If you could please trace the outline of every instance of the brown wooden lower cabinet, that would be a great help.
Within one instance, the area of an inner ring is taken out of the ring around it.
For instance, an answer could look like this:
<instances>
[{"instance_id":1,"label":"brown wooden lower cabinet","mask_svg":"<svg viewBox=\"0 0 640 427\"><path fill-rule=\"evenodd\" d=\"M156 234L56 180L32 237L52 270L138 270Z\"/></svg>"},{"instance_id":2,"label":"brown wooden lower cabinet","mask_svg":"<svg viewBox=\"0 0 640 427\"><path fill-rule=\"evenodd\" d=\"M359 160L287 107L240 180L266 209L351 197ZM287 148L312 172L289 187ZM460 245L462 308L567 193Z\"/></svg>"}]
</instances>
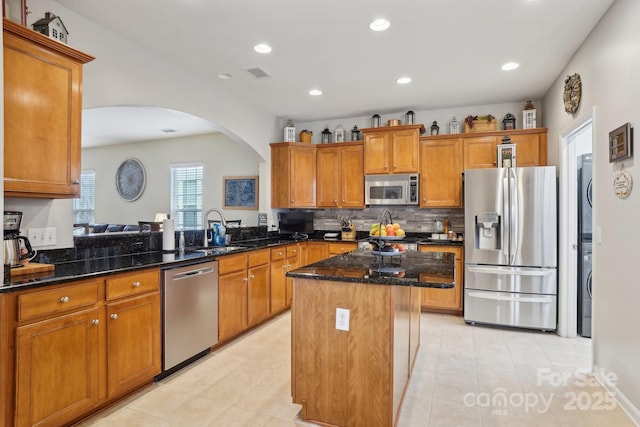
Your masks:
<instances>
[{"instance_id":1,"label":"brown wooden lower cabinet","mask_svg":"<svg viewBox=\"0 0 640 427\"><path fill-rule=\"evenodd\" d=\"M16 412L15 425L20 427L39 425L62 425L88 412L98 404L100 395L99 384L100 349L99 345L100 325L100 315L98 307L33 323L16 328Z\"/></svg>"},{"instance_id":2,"label":"brown wooden lower cabinet","mask_svg":"<svg viewBox=\"0 0 640 427\"><path fill-rule=\"evenodd\" d=\"M420 245L420 252L441 252L445 256L455 256L455 287L450 289L424 288L421 290L422 294L422 307L423 311L444 311L458 314L462 313L463 306L462 300L464 285L464 269L463 246L441 245Z\"/></svg>"},{"instance_id":3,"label":"brown wooden lower cabinet","mask_svg":"<svg viewBox=\"0 0 640 427\"><path fill-rule=\"evenodd\" d=\"M161 369L160 295L159 269L150 269L137 272L120 274L18 292L0 294L0 425L13 426L56 426L68 424L119 397L153 380ZM110 285L115 286L112 296L108 298Z\"/></svg>"}]
</instances>

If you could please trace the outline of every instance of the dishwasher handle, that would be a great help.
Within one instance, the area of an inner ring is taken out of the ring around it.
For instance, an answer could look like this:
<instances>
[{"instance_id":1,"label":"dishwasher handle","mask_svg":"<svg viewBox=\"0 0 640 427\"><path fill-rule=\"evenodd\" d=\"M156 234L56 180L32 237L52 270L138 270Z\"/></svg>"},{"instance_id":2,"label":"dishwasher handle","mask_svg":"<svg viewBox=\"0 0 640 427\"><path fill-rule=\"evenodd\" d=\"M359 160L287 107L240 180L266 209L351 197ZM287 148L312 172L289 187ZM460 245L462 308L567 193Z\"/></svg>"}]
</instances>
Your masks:
<instances>
[{"instance_id":1,"label":"dishwasher handle","mask_svg":"<svg viewBox=\"0 0 640 427\"><path fill-rule=\"evenodd\" d=\"M189 278L200 275L210 274L214 273L214 267L205 267L207 268L202 268L181 272L171 276L170 279L173 281L177 281Z\"/></svg>"}]
</instances>

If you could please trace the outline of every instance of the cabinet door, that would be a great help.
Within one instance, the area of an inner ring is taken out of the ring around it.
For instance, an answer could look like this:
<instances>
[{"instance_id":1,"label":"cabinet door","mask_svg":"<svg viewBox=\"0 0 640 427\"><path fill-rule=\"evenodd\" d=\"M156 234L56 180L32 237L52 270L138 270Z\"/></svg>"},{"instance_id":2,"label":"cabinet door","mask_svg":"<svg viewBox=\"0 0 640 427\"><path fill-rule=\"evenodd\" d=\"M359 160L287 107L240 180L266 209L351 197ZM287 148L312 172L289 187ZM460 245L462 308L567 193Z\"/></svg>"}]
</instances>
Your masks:
<instances>
[{"instance_id":1,"label":"cabinet door","mask_svg":"<svg viewBox=\"0 0 640 427\"><path fill-rule=\"evenodd\" d=\"M316 151L314 148L310 149L306 147L291 147L290 181L291 195L290 207L315 207L316 201Z\"/></svg>"},{"instance_id":2,"label":"cabinet door","mask_svg":"<svg viewBox=\"0 0 640 427\"><path fill-rule=\"evenodd\" d=\"M275 261L272 260L270 268L271 272L271 314L277 313L285 309L286 305L286 271L287 259L283 258Z\"/></svg>"},{"instance_id":3,"label":"cabinet door","mask_svg":"<svg viewBox=\"0 0 640 427\"><path fill-rule=\"evenodd\" d=\"M340 169L340 149L337 147L326 147L325 146L317 148L317 200L316 202L318 207L338 207L339 203Z\"/></svg>"},{"instance_id":4,"label":"cabinet door","mask_svg":"<svg viewBox=\"0 0 640 427\"><path fill-rule=\"evenodd\" d=\"M389 167L392 159L390 158L391 154L389 146L389 132L376 132L374 133L366 133L364 136L364 170L365 174L385 174L391 172Z\"/></svg>"},{"instance_id":5,"label":"cabinet door","mask_svg":"<svg viewBox=\"0 0 640 427\"><path fill-rule=\"evenodd\" d=\"M406 129L408 130L390 131L390 144L392 163L391 173L417 173L419 169L419 131L416 129Z\"/></svg>"},{"instance_id":6,"label":"cabinet door","mask_svg":"<svg viewBox=\"0 0 640 427\"><path fill-rule=\"evenodd\" d=\"M98 309L90 309L19 327L16 331L16 426L51 425L63 425L87 412L98 403L99 395L99 341L100 321Z\"/></svg>"},{"instance_id":7,"label":"cabinet door","mask_svg":"<svg viewBox=\"0 0 640 427\"><path fill-rule=\"evenodd\" d=\"M355 145L341 148L340 169L341 201L340 205L344 208L364 208L364 149L363 145Z\"/></svg>"},{"instance_id":8,"label":"cabinet door","mask_svg":"<svg viewBox=\"0 0 640 427\"><path fill-rule=\"evenodd\" d=\"M247 287L248 287L247 270L246 269L239 272L233 273L219 277L219 340L222 341L235 335L246 329L248 324L247 313L248 296Z\"/></svg>"},{"instance_id":9,"label":"cabinet door","mask_svg":"<svg viewBox=\"0 0 640 427\"><path fill-rule=\"evenodd\" d=\"M516 144L516 167L541 166L546 165L546 134L533 133L531 134L520 134L510 135L512 143Z\"/></svg>"},{"instance_id":10,"label":"cabinet door","mask_svg":"<svg viewBox=\"0 0 640 427\"><path fill-rule=\"evenodd\" d=\"M440 309L449 311L462 312L463 272L463 247L422 245L420 248L420 252L441 252L446 256L455 256L455 287L450 289L426 288L422 288L422 309Z\"/></svg>"},{"instance_id":11,"label":"cabinet door","mask_svg":"<svg viewBox=\"0 0 640 427\"><path fill-rule=\"evenodd\" d=\"M248 270L248 325L251 326L268 317L270 313L270 271L269 264L265 264L259 266L253 267Z\"/></svg>"},{"instance_id":12,"label":"cabinet door","mask_svg":"<svg viewBox=\"0 0 640 427\"><path fill-rule=\"evenodd\" d=\"M4 188L5 196L61 198L77 197L79 189L81 142L82 84L82 63L89 61L91 57L62 45L59 49L45 37L32 31L28 33L9 22L5 22L4 41ZM41 43L33 40L47 39ZM64 54L57 50L65 50Z\"/></svg>"},{"instance_id":13,"label":"cabinet door","mask_svg":"<svg viewBox=\"0 0 640 427\"><path fill-rule=\"evenodd\" d=\"M162 348L160 326L160 293L156 292L148 295L127 299L107 305L107 323L108 393L109 398L120 395L148 382L161 371L161 354Z\"/></svg>"},{"instance_id":14,"label":"cabinet door","mask_svg":"<svg viewBox=\"0 0 640 427\"><path fill-rule=\"evenodd\" d=\"M420 207L462 207L462 144L460 138L449 139L427 140L421 141L420 200Z\"/></svg>"},{"instance_id":15,"label":"cabinet door","mask_svg":"<svg viewBox=\"0 0 640 427\"><path fill-rule=\"evenodd\" d=\"M497 143L498 137L492 136L484 136L482 137L476 137L464 138L464 169L488 168L492 168L496 167L497 161Z\"/></svg>"},{"instance_id":16,"label":"cabinet door","mask_svg":"<svg viewBox=\"0 0 640 427\"><path fill-rule=\"evenodd\" d=\"M303 260L302 261L303 265L308 265L326 259L328 256L328 244L324 242L308 242L306 245L306 252Z\"/></svg>"}]
</instances>

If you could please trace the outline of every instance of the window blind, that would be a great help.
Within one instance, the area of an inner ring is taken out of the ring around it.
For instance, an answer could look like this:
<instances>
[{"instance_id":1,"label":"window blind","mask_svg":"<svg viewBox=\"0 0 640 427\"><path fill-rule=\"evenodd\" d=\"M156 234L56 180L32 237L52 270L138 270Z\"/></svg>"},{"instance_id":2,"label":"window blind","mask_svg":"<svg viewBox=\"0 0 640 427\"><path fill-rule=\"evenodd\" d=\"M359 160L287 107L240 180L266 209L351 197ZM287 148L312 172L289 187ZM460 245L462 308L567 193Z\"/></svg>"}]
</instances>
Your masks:
<instances>
[{"instance_id":1,"label":"window blind","mask_svg":"<svg viewBox=\"0 0 640 427\"><path fill-rule=\"evenodd\" d=\"M80 182L80 197L73 199L73 216L74 224L94 224L95 202L95 171L87 171L81 173Z\"/></svg>"},{"instance_id":2,"label":"window blind","mask_svg":"<svg viewBox=\"0 0 640 427\"><path fill-rule=\"evenodd\" d=\"M201 228L202 205L203 183L203 166L200 164L195 165L191 164L185 165L171 165L171 218L174 219L175 225L178 229L191 230Z\"/></svg>"}]
</instances>

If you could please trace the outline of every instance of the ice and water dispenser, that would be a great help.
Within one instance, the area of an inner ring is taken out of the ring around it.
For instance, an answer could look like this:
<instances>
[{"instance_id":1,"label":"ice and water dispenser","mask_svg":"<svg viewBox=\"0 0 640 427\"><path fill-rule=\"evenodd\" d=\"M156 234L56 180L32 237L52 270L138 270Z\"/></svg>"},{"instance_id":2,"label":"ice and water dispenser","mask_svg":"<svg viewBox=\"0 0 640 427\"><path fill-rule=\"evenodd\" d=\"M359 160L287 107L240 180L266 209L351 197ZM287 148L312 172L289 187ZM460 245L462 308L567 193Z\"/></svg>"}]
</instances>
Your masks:
<instances>
[{"instance_id":1,"label":"ice and water dispenser","mask_svg":"<svg viewBox=\"0 0 640 427\"><path fill-rule=\"evenodd\" d=\"M501 232L502 228L500 223L501 221L501 217L498 213L492 212L488 212L475 215L474 246L478 249L501 250Z\"/></svg>"}]
</instances>

